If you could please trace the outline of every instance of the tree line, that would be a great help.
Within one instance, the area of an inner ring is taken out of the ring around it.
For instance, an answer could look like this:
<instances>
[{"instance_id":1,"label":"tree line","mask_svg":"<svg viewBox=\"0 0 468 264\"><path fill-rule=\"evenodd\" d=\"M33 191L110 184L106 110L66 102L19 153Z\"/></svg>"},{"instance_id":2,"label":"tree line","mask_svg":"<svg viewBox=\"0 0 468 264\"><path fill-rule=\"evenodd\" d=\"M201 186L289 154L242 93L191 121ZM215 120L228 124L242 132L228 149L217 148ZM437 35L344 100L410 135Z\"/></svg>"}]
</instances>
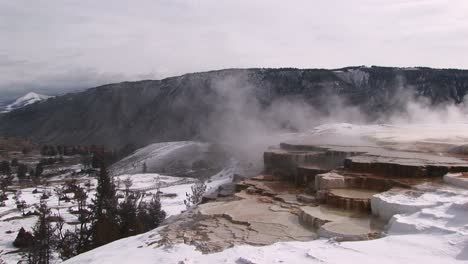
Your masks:
<instances>
[{"instance_id":1,"label":"tree line","mask_svg":"<svg viewBox=\"0 0 468 264\"><path fill-rule=\"evenodd\" d=\"M114 183L103 164L97 178L96 194L89 204L87 203L89 194L89 186L82 187L75 181L70 181L61 188L54 190L59 200L71 199L66 195L70 192L78 207L72 213L78 216L78 223L73 230L64 230L64 220L58 215L53 215L44 200L35 208L38 219L31 233L23 230L18 234L16 244L23 247L25 251L25 259L27 263L42 264L48 263L52 260L51 252L56 251L63 260L93 249L119 239L149 231L159 226L165 218L166 214L162 209L158 192L151 195L150 201L142 201L143 193L132 194L126 190L124 197L119 200ZM30 243L24 243L25 238L29 239Z\"/></svg>"}]
</instances>

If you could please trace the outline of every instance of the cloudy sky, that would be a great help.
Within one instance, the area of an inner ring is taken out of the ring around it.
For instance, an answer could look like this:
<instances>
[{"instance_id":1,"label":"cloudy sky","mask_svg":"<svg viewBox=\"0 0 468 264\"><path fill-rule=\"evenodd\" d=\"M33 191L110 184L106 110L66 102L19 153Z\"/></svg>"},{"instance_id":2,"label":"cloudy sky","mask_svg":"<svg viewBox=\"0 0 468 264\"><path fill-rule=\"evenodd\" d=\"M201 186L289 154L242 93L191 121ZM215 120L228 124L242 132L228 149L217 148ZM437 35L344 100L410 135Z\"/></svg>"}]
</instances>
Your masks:
<instances>
[{"instance_id":1,"label":"cloudy sky","mask_svg":"<svg viewBox=\"0 0 468 264\"><path fill-rule=\"evenodd\" d=\"M0 0L0 98L14 97L27 91L55 94L123 80L156 79L190 72L237 67L272 67L333 68L354 65L414 66L419 65L442 68L468 68L468 0L462 0L270 0L125 0Z\"/></svg>"}]
</instances>

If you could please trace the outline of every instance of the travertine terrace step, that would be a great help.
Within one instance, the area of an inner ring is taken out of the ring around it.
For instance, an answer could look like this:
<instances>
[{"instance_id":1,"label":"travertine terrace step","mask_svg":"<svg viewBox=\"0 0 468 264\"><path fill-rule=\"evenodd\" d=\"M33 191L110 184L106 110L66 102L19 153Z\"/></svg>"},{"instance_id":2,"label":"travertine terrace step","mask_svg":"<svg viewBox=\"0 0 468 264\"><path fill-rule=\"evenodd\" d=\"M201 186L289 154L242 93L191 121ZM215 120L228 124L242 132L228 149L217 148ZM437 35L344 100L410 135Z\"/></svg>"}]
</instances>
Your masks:
<instances>
[{"instance_id":1,"label":"travertine terrace step","mask_svg":"<svg viewBox=\"0 0 468 264\"><path fill-rule=\"evenodd\" d=\"M339 211L321 206L315 207L305 206L300 208L299 215L299 219L301 223L309 227L316 229L321 237L332 238L341 241L347 241L366 240L379 237L383 227L382 223L374 223L373 218L369 217L365 215L348 212Z\"/></svg>"},{"instance_id":2,"label":"travertine terrace step","mask_svg":"<svg viewBox=\"0 0 468 264\"><path fill-rule=\"evenodd\" d=\"M316 191L329 189L344 188L355 188L371 190L383 192L395 187L410 188L411 184L408 182L415 181L414 178L402 178L394 179L382 177L375 176L371 174L350 173L343 171L333 171L325 173L316 175L315 182L313 188ZM421 181L417 181L414 183L418 183Z\"/></svg>"},{"instance_id":3,"label":"travertine terrace step","mask_svg":"<svg viewBox=\"0 0 468 264\"><path fill-rule=\"evenodd\" d=\"M372 196L378 193L378 192L370 190L360 189L330 189L324 193L325 203L330 206L346 210L351 210L365 212L370 212L371 208L370 200Z\"/></svg>"},{"instance_id":4,"label":"travertine terrace step","mask_svg":"<svg viewBox=\"0 0 468 264\"><path fill-rule=\"evenodd\" d=\"M418 154L413 154L414 157L402 157L365 155L361 155L347 158L344 162L344 168L350 171L358 172L371 173L377 175L393 178L406 177L441 177L450 172L468 172L468 162L449 157L439 157L426 155L426 157L422 157Z\"/></svg>"}]
</instances>

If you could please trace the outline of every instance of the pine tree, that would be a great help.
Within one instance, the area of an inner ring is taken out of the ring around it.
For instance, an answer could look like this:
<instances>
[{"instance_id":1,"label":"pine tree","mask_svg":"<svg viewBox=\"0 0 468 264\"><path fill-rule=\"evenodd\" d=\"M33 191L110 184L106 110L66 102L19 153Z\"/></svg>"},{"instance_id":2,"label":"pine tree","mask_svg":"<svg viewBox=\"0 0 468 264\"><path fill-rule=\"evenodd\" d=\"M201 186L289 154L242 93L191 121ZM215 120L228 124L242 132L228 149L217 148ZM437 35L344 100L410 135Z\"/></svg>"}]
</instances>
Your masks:
<instances>
[{"instance_id":1,"label":"pine tree","mask_svg":"<svg viewBox=\"0 0 468 264\"><path fill-rule=\"evenodd\" d=\"M11 160L11 166L13 167L17 167L19 164L18 159L15 158Z\"/></svg>"},{"instance_id":2,"label":"pine tree","mask_svg":"<svg viewBox=\"0 0 468 264\"><path fill-rule=\"evenodd\" d=\"M41 202L37 209L39 214L39 217L37 222L33 229L34 242L27 255L27 262L33 264L46 264L50 263L51 257L51 252L53 245L53 237L54 229L51 224L49 218L50 214L50 210L45 202Z\"/></svg>"},{"instance_id":3,"label":"pine tree","mask_svg":"<svg viewBox=\"0 0 468 264\"><path fill-rule=\"evenodd\" d=\"M163 211L161 206L159 194L157 192L155 195L154 193L150 202L144 202L140 203L138 207L137 220L137 224L142 226L144 232L148 231L157 227L162 223L166 216L165 210Z\"/></svg>"},{"instance_id":4,"label":"pine tree","mask_svg":"<svg viewBox=\"0 0 468 264\"><path fill-rule=\"evenodd\" d=\"M116 193L115 188L110 176L108 174L106 167L102 163L97 185L95 198L91 207L92 211L92 223L91 227L92 233L92 239L93 247L98 247L113 241L119 238L119 228L117 220L117 205L118 201L116 197Z\"/></svg>"},{"instance_id":5,"label":"pine tree","mask_svg":"<svg viewBox=\"0 0 468 264\"><path fill-rule=\"evenodd\" d=\"M137 208L136 204L139 197L134 199L127 197L124 201L119 204L118 211L119 215L120 237L122 238L138 234L139 233L144 231L139 229L137 218Z\"/></svg>"},{"instance_id":6,"label":"pine tree","mask_svg":"<svg viewBox=\"0 0 468 264\"><path fill-rule=\"evenodd\" d=\"M28 167L24 164L20 164L18 165L17 174L18 178L25 178L28 171Z\"/></svg>"},{"instance_id":7,"label":"pine tree","mask_svg":"<svg viewBox=\"0 0 468 264\"><path fill-rule=\"evenodd\" d=\"M40 177L42 175L43 171L43 166L41 162L40 162L38 163L37 163L35 171L35 177Z\"/></svg>"},{"instance_id":8,"label":"pine tree","mask_svg":"<svg viewBox=\"0 0 468 264\"><path fill-rule=\"evenodd\" d=\"M0 174L6 175L10 175L11 174L11 170L10 163L7 161L3 161L1 162L0 163Z\"/></svg>"}]
</instances>

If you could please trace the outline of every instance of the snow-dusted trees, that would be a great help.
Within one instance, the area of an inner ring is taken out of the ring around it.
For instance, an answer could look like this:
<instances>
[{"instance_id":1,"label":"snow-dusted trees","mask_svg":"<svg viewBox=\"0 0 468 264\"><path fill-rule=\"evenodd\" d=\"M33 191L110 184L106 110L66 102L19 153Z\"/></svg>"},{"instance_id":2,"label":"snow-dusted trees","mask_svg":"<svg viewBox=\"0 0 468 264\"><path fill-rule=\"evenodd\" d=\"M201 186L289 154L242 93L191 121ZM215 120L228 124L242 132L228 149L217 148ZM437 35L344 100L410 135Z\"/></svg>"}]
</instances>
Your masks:
<instances>
[{"instance_id":1,"label":"snow-dusted trees","mask_svg":"<svg viewBox=\"0 0 468 264\"><path fill-rule=\"evenodd\" d=\"M190 209L197 206L202 200L207 188L206 183L203 181L199 181L191 187L191 189L192 193L186 193L186 200L184 200L184 204L185 204L187 209Z\"/></svg>"}]
</instances>

